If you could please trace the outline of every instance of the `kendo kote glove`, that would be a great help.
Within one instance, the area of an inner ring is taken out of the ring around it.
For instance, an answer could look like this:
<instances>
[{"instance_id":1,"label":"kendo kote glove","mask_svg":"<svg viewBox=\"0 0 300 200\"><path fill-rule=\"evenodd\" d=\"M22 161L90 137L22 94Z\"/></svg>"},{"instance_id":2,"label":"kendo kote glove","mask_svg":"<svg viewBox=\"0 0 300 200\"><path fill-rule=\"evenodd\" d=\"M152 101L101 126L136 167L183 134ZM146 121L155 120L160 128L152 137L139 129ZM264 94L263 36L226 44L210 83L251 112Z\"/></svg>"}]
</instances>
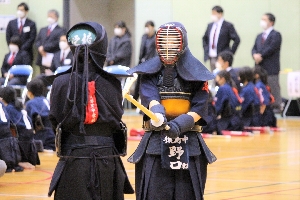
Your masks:
<instances>
[{"instance_id":1,"label":"kendo kote glove","mask_svg":"<svg viewBox=\"0 0 300 200\"><path fill-rule=\"evenodd\" d=\"M194 126L194 118L190 115L186 114L182 114L180 115L174 119L168 122L167 125L169 126L169 130L164 131L164 134L169 137L174 139L175 138L179 136L180 136L180 134L191 130Z\"/></svg>"},{"instance_id":2,"label":"kendo kote glove","mask_svg":"<svg viewBox=\"0 0 300 200\"><path fill-rule=\"evenodd\" d=\"M151 126L151 130L152 129L156 131L164 130L166 125L167 120L165 114L165 109L163 105L159 104L153 106L150 108L150 112L151 111L158 117L159 121L157 122L151 119L150 121L151 123L150 122Z\"/></svg>"}]
</instances>

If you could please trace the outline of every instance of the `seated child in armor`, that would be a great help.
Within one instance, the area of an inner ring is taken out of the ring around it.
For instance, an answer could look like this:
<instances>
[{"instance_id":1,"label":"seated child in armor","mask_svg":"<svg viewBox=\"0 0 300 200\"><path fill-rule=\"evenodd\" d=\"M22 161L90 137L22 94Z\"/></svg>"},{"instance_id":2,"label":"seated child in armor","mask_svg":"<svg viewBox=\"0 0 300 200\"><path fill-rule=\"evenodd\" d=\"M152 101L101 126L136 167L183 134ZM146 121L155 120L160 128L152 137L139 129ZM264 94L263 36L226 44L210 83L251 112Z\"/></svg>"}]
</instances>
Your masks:
<instances>
[{"instance_id":1,"label":"seated child in armor","mask_svg":"<svg viewBox=\"0 0 300 200\"><path fill-rule=\"evenodd\" d=\"M259 113L260 105L260 101L258 91L253 82L253 70L249 67L244 67L239 71L239 75L241 83L243 83L243 86L240 93L240 96L242 100L242 107L241 111L243 124L245 126L259 126L260 122L259 118L260 114Z\"/></svg>"},{"instance_id":2,"label":"seated child in armor","mask_svg":"<svg viewBox=\"0 0 300 200\"><path fill-rule=\"evenodd\" d=\"M222 134L222 130L239 131L243 130L243 127L240 115L241 105L241 101L240 97L236 94L235 93L232 87L234 85L229 73L225 70L221 70L216 76L216 81L219 85L219 88L216 94L215 99L215 105L217 116L217 133L221 135Z\"/></svg>"},{"instance_id":3,"label":"seated child in armor","mask_svg":"<svg viewBox=\"0 0 300 200\"><path fill-rule=\"evenodd\" d=\"M1 168L0 170L2 175L2 172L12 172L12 170L15 170L15 172L19 172L23 171L23 167L19 166L18 164L21 160L21 156L16 135L13 136L13 135L10 129L10 119L6 110L5 106L2 102L2 100L0 97L0 158L1 163L0 164Z\"/></svg>"},{"instance_id":4,"label":"seated child in armor","mask_svg":"<svg viewBox=\"0 0 300 200\"><path fill-rule=\"evenodd\" d=\"M208 122L206 126L203 126L203 128L202 133L206 133L211 134L215 133L217 130L216 122L217 118L215 106L215 102L213 100L212 94L213 93L209 92L208 105L208 113L207 120Z\"/></svg>"},{"instance_id":5,"label":"seated child in armor","mask_svg":"<svg viewBox=\"0 0 300 200\"><path fill-rule=\"evenodd\" d=\"M35 131L34 138L36 140L41 140L45 151L55 151L55 136L51 123L49 119L50 106L48 101L43 95L44 88L43 83L40 79L33 79L32 81L27 84L27 90L28 88L27 96L30 100L26 103L25 107L29 117L32 119L33 125Z\"/></svg>"},{"instance_id":6,"label":"seated child in armor","mask_svg":"<svg viewBox=\"0 0 300 200\"><path fill-rule=\"evenodd\" d=\"M15 89L10 86L3 88L2 89L0 95L4 104L6 107L7 112L11 120L15 125L17 129L19 142L18 142L21 153L21 162L25 162L24 165L25 166L29 168L34 168L32 165L38 165L41 163L40 162L36 147L34 143L33 136L34 134L32 128L31 120L28 116L26 111L23 109L23 105L22 104L17 98ZM31 165L27 165L26 161L27 163L28 161Z\"/></svg>"},{"instance_id":7,"label":"seated child in armor","mask_svg":"<svg viewBox=\"0 0 300 200\"><path fill-rule=\"evenodd\" d=\"M255 67L254 72L255 86L257 87L260 97L260 126L265 126L276 127L277 125L277 120L274 113L272 107L271 109L271 104L275 102L274 98L268 89L269 87L267 81L267 71L260 67Z\"/></svg>"}]
</instances>

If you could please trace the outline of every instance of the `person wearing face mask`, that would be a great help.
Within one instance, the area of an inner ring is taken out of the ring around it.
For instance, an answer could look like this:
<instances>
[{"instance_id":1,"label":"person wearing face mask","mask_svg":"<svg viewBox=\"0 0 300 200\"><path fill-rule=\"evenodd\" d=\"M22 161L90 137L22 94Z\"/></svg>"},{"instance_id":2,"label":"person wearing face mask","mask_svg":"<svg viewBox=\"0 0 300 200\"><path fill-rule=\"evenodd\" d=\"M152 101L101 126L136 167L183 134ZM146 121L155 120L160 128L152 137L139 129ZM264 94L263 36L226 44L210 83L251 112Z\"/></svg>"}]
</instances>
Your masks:
<instances>
[{"instance_id":1,"label":"person wearing face mask","mask_svg":"<svg viewBox=\"0 0 300 200\"><path fill-rule=\"evenodd\" d=\"M154 23L153 21L147 21L145 25L145 33L142 37L141 45L140 50L139 60L139 64L147 60L156 56L157 55L156 51L155 40L155 36L156 32L155 28Z\"/></svg>"},{"instance_id":2,"label":"person wearing face mask","mask_svg":"<svg viewBox=\"0 0 300 200\"><path fill-rule=\"evenodd\" d=\"M114 33L115 36L111 39L108 48L107 56L106 60L108 66L113 65L121 65L129 67L131 62L132 48L131 38L131 34L126 26L126 24L124 21L120 21L115 24Z\"/></svg>"},{"instance_id":3,"label":"person wearing face mask","mask_svg":"<svg viewBox=\"0 0 300 200\"><path fill-rule=\"evenodd\" d=\"M145 24L145 33L142 37L141 45L140 50L139 60L139 64L156 56L157 56L156 48L155 43L155 39L156 33L155 26L153 21L147 21ZM136 82L136 85L134 93L133 98L137 100L139 96L139 90L140 78L141 76L139 75ZM133 105L132 105L133 107L135 106Z\"/></svg>"},{"instance_id":4,"label":"person wearing face mask","mask_svg":"<svg viewBox=\"0 0 300 200\"><path fill-rule=\"evenodd\" d=\"M14 65L30 65L31 59L30 61L30 57L26 51L20 49L22 45L20 37L17 35L15 35L11 37L9 44L9 50L10 52L5 55L2 66L1 70L2 78L0 79L1 85L3 85L5 81L5 79L10 68ZM27 81L28 76L15 76L12 74L10 74L8 85L18 85L20 84L25 85Z\"/></svg>"},{"instance_id":5,"label":"person wearing face mask","mask_svg":"<svg viewBox=\"0 0 300 200\"><path fill-rule=\"evenodd\" d=\"M45 73L53 74L58 67L68 65L72 65L73 57L73 55L68 44L67 40L66 35L62 35L60 38L59 46L60 50L54 53L54 54L51 66L50 68L45 70L47 72ZM48 71L49 70L51 71Z\"/></svg>"},{"instance_id":6,"label":"person wearing face mask","mask_svg":"<svg viewBox=\"0 0 300 200\"><path fill-rule=\"evenodd\" d=\"M36 46L38 50L38 54L36 64L41 67L40 68L40 73L45 73L45 67L50 67L52 62L53 54L61 49L59 47L60 37L65 34L65 30L61 27L58 24L59 12L53 9L48 11L48 16L47 20L49 25L45 27L41 28L37 37L35 45Z\"/></svg>"},{"instance_id":7,"label":"person wearing face mask","mask_svg":"<svg viewBox=\"0 0 300 200\"><path fill-rule=\"evenodd\" d=\"M222 52L218 54L217 61L215 65L216 65L216 69L213 71L215 75L216 74L220 71L222 70L226 70L230 75L235 84L236 87L239 92L240 90L240 82L238 78L238 74L236 70L232 68L233 58L233 53L229 51L222 51Z\"/></svg>"},{"instance_id":8,"label":"person wearing face mask","mask_svg":"<svg viewBox=\"0 0 300 200\"><path fill-rule=\"evenodd\" d=\"M29 57L30 63L31 65L33 61L33 44L35 40L37 34L36 29L36 25L34 21L30 20L27 16L29 9L28 5L23 2L18 5L17 10L17 18L13 20L10 21L7 26L6 33L6 39L7 45L9 45L11 37L15 35L19 35L21 40L22 45L20 49L27 52Z\"/></svg>"},{"instance_id":9,"label":"person wearing face mask","mask_svg":"<svg viewBox=\"0 0 300 200\"><path fill-rule=\"evenodd\" d=\"M219 6L214 6L212 9L212 15L211 17L213 22L209 24L208 25L205 33L202 39L203 43L204 53L204 61L210 60L210 64L211 70L212 72L215 68L215 63L217 60L217 54L225 50L230 51L234 54L236 51L239 45L240 41L240 39L232 23L229 22L224 20L223 15L223 9ZM233 42L232 46L230 46L231 39Z\"/></svg>"},{"instance_id":10,"label":"person wearing face mask","mask_svg":"<svg viewBox=\"0 0 300 200\"><path fill-rule=\"evenodd\" d=\"M282 106L281 108L282 100L280 90L279 80L280 62L280 54L282 38L280 33L274 29L275 20L275 16L270 13L266 13L261 17L260 25L264 31L257 36L254 45L252 49L252 56L255 62L255 65L259 66L266 70L268 75L268 82L275 100L275 102L273 105L274 112L278 113L282 111Z\"/></svg>"}]
</instances>

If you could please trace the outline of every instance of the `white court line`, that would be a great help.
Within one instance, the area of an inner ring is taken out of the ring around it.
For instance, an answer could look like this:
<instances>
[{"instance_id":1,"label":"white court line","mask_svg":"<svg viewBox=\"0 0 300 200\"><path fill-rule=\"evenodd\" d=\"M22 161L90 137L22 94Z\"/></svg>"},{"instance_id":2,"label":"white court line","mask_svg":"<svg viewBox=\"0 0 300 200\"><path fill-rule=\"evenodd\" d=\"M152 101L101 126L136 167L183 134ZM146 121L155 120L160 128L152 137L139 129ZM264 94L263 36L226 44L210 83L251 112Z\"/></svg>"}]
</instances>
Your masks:
<instances>
[{"instance_id":1,"label":"white court line","mask_svg":"<svg viewBox=\"0 0 300 200\"><path fill-rule=\"evenodd\" d=\"M216 163L217 162L227 161L236 160L245 159L249 158L264 157L273 156L285 154L289 154L300 153L300 150L293 150L295 151L279 152L264 154L255 155L247 156L242 156L229 158L217 159Z\"/></svg>"},{"instance_id":2,"label":"white court line","mask_svg":"<svg viewBox=\"0 0 300 200\"><path fill-rule=\"evenodd\" d=\"M46 198L51 198L46 195L24 195L26 194L23 195L19 194L21 195L13 194L0 194L0 196L6 196L13 197L11 196L20 197L31 197Z\"/></svg>"},{"instance_id":3,"label":"white court line","mask_svg":"<svg viewBox=\"0 0 300 200\"><path fill-rule=\"evenodd\" d=\"M283 182L271 181L255 180L243 180L235 179L237 180L227 179L221 179L213 178L209 178L206 180L220 181L235 182L251 182L256 183L254 182L263 183L270 183L285 184L292 184L290 185L296 184L298 185L300 181L289 181Z\"/></svg>"}]
</instances>

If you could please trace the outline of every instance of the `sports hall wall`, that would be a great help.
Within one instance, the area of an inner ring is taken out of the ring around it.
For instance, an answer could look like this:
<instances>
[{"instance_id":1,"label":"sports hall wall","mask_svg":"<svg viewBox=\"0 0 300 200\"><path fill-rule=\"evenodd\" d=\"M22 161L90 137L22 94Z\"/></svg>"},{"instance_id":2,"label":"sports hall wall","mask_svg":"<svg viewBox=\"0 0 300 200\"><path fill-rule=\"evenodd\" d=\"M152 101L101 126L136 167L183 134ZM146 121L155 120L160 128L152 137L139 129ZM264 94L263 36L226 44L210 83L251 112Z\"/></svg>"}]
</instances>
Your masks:
<instances>
[{"instance_id":1,"label":"sports hall wall","mask_svg":"<svg viewBox=\"0 0 300 200\"><path fill-rule=\"evenodd\" d=\"M290 0L286 1L282 0L69 0L70 6L70 26L81 21L96 21L103 24L107 29L109 40L113 35L113 26L116 21L120 20L124 20L132 34L133 49L132 66L137 63L140 43L144 29L144 25L147 20L153 20L157 27L165 22L176 21L182 22L185 26L188 32L189 46L194 56L203 62L203 58L202 37L210 20L211 12L211 8L215 5L219 5L223 7L224 11L224 19L233 23L241 39L240 45L238 48L233 65L234 67L253 66L253 61L251 55L251 51L255 38L262 30L259 25L260 18L264 13L269 12L273 13L276 18L275 29L279 31L282 35L281 62L281 70L280 81L283 97L287 97L286 86L286 72L292 70L300 70L300 0ZM63 0L23 0L30 6L29 18L35 20L38 30L42 27L47 25L46 16L48 10L54 8L60 12L61 16L59 22L62 26L62 20ZM0 4L0 15L16 15L17 5L22 1L14 0L10 0L10 4ZM0 63L8 51L4 33L0 33Z\"/></svg>"},{"instance_id":2,"label":"sports hall wall","mask_svg":"<svg viewBox=\"0 0 300 200\"><path fill-rule=\"evenodd\" d=\"M233 67L251 66L255 65L251 56L251 52L256 36L263 31L258 24L262 15L267 12L275 14L276 20L274 28L281 33L282 37L281 58L281 71L280 78L281 92L283 97L287 97L286 87L287 71L294 70L300 70L300 0L290 0L286 1L282 0L183 0L135 0L135 6L136 50L139 47L142 34L144 30L144 23L148 20L153 19L158 28L160 24L171 21L178 21L184 24L187 30L189 46L192 52L200 61L204 62L203 55L202 38L209 22L210 22L211 10L213 6L220 5L224 10L224 19L233 23L241 39L241 41L234 58ZM207 61L206 66L210 66ZM134 54L138 55L138 51Z\"/></svg>"},{"instance_id":3,"label":"sports hall wall","mask_svg":"<svg viewBox=\"0 0 300 200\"><path fill-rule=\"evenodd\" d=\"M62 26L63 22L63 4L62 0L10 0L10 4L0 4L0 15L16 15L17 10L17 6L22 2L24 2L28 4L29 8L28 18L32 19L36 24L37 28L37 32L39 32L40 28L44 27L48 25L47 18L47 14L48 10L52 9L56 9L59 13L60 15L58 24ZM5 33L0 33L0 58L1 68L5 54L9 52L6 41ZM35 75L38 72L37 67L33 66L35 71Z\"/></svg>"}]
</instances>

